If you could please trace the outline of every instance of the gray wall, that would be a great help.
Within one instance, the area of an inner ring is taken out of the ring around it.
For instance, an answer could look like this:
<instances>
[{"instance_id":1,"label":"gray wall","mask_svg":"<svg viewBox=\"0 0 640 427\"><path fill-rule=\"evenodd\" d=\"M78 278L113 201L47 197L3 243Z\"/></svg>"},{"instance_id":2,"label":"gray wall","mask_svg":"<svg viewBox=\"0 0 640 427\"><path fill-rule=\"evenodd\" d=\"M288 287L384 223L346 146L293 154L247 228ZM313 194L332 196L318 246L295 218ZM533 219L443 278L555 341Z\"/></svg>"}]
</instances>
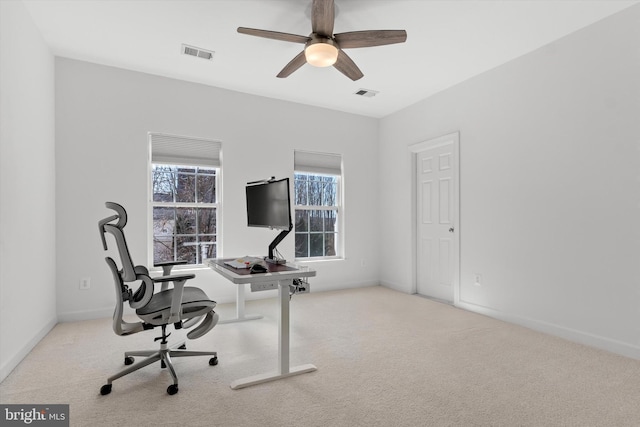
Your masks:
<instances>
[{"instance_id":1,"label":"gray wall","mask_svg":"<svg viewBox=\"0 0 640 427\"><path fill-rule=\"evenodd\" d=\"M415 291L415 265L410 265L412 246L412 187L410 145L456 131L460 131L461 183L461 263L460 306L640 358L640 6L635 6L547 46L476 77L381 120L380 135L381 205L381 219L390 227L381 227L387 264L407 267L381 269L381 280L386 285L407 292ZM483 286L474 286L473 273L482 273Z\"/></svg>"},{"instance_id":2,"label":"gray wall","mask_svg":"<svg viewBox=\"0 0 640 427\"><path fill-rule=\"evenodd\" d=\"M127 237L135 262L147 264L150 238L148 231L148 131L213 139L222 142L222 256L266 255L268 245L278 232L246 227L245 182L271 177L293 177L294 150L299 149L341 154L343 158L345 203L345 259L312 263L319 275L311 282L315 291L378 284L377 257L377 199L378 123L376 119L291 103L130 71L67 59L56 58L56 158L57 172L56 201L58 238L57 308L61 321L108 315L113 311L113 283L106 265L96 224L98 220L110 214L103 204L108 200L122 203L128 211ZM189 283L202 287L218 303L235 300L235 287L216 273L206 268L196 272L197 278ZM292 233L277 247L287 259L293 259L294 238ZM78 284L81 277L91 277L92 286L90 290L79 290ZM274 296L273 291L248 294L248 298ZM373 268L362 270L363 262Z\"/></svg>"},{"instance_id":3,"label":"gray wall","mask_svg":"<svg viewBox=\"0 0 640 427\"><path fill-rule=\"evenodd\" d=\"M55 191L54 122L54 59L22 3L0 1L0 10L0 143L0 382L56 323Z\"/></svg>"}]
</instances>

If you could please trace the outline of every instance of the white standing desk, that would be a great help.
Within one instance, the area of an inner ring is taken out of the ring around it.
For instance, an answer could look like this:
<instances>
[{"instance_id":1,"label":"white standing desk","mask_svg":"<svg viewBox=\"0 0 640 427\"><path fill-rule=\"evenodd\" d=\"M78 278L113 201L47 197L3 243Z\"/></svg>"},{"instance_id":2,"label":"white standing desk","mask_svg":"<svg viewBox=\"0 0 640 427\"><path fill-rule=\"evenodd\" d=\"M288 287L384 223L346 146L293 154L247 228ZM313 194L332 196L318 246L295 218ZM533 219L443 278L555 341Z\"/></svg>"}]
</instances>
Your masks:
<instances>
[{"instance_id":1,"label":"white standing desk","mask_svg":"<svg viewBox=\"0 0 640 427\"><path fill-rule=\"evenodd\" d=\"M269 271L266 273L250 274L248 269L236 269L223 264L228 259L206 259L205 264L233 283L244 292L244 285L248 283L261 283L278 282L278 296L280 308L279 327L278 367L276 372L257 375L234 381L229 385L233 389L237 389L318 370L315 365L307 364L294 367L290 367L289 355L290 349L290 332L289 287L295 278L312 277L316 275L315 270L301 270L288 264L284 265L268 264Z\"/></svg>"}]
</instances>

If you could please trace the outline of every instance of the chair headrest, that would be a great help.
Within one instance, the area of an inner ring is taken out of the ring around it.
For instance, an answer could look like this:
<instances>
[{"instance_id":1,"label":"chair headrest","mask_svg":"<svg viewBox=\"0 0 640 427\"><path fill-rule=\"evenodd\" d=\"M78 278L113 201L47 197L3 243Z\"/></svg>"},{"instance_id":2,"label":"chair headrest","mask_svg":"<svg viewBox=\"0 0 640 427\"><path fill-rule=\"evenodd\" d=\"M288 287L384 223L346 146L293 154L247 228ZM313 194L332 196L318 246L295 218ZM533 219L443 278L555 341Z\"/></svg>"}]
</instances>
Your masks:
<instances>
[{"instance_id":1,"label":"chair headrest","mask_svg":"<svg viewBox=\"0 0 640 427\"><path fill-rule=\"evenodd\" d=\"M106 242L105 233L106 233L105 226L115 220L117 220L116 224L111 224L122 230L127 222L127 215L126 211L123 206L117 203L113 202L106 202L105 205L108 208L113 210L117 212L117 215L112 215L103 219L99 221L99 228L104 250L107 250L107 246Z\"/></svg>"}]
</instances>

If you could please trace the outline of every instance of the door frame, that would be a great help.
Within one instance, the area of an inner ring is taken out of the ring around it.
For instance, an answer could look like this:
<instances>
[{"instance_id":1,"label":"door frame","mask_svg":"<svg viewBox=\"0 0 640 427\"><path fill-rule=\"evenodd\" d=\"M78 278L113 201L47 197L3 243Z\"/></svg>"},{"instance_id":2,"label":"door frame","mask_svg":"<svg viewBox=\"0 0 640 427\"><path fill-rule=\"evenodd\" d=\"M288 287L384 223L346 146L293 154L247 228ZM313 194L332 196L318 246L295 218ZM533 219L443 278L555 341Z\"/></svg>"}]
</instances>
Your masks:
<instances>
[{"instance_id":1,"label":"door frame","mask_svg":"<svg viewBox=\"0 0 640 427\"><path fill-rule=\"evenodd\" d=\"M460 140L459 131L451 133L417 143L413 144L408 147L411 160L411 172L412 176L411 181L412 227L412 286L411 290L413 294L417 294L417 267L418 242L417 235L418 227L417 202L418 198L417 173L417 161L418 153L449 144L453 144L453 165L455 169L453 175L454 179L453 188L453 219L454 235L453 240L454 244L453 257L453 304L458 305L460 298L460 255L461 251L460 206Z\"/></svg>"}]
</instances>

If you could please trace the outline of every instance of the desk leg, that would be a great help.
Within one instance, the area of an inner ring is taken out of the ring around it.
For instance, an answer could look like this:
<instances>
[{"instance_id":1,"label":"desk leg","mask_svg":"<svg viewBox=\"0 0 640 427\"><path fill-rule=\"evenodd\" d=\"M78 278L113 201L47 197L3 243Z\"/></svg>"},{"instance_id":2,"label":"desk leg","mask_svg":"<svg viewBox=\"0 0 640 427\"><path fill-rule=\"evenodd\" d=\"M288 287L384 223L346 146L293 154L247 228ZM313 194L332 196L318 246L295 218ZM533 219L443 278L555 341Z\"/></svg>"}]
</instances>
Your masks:
<instances>
[{"instance_id":1,"label":"desk leg","mask_svg":"<svg viewBox=\"0 0 640 427\"><path fill-rule=\"evenodd\" d=\"M279 329L278 364L279 374L285 374L289 373L290 329L290 301L288 281L279 281L278 286L278 295L280 308L279 319Z\"/></svg>"},{"instance_id":2,"label":"desk leg","mask_svg":"<svg viewBox=\"0 0 640 427\"><path fill-rule=\"evenodd\" d=\"M230 323L241 322L250 320L254 320L263 318L263 315L245 315L245 284L237 284L236 287L236 317L231 319L224 319L219 321L218 324Z\"/></svg>"},{"instance_id":3,"label":"desk leg","mask_svg":"<svg viewBox=\"0 0 640 427\"><path fill-rule=\"evenodd\" d=\"M301 374L316 371L317 369L314 365L310 364L301 365L296 367L290 367L289 357L290 353L290 315L289 304L290 300L289 293L289 286L292 280L282 280L278 282L278 297L280 306L279 327L278 370L276 373L264 374L254 376L232 382L230 386L233 389L238 389Z\"/></svg>"}]
</instances>

